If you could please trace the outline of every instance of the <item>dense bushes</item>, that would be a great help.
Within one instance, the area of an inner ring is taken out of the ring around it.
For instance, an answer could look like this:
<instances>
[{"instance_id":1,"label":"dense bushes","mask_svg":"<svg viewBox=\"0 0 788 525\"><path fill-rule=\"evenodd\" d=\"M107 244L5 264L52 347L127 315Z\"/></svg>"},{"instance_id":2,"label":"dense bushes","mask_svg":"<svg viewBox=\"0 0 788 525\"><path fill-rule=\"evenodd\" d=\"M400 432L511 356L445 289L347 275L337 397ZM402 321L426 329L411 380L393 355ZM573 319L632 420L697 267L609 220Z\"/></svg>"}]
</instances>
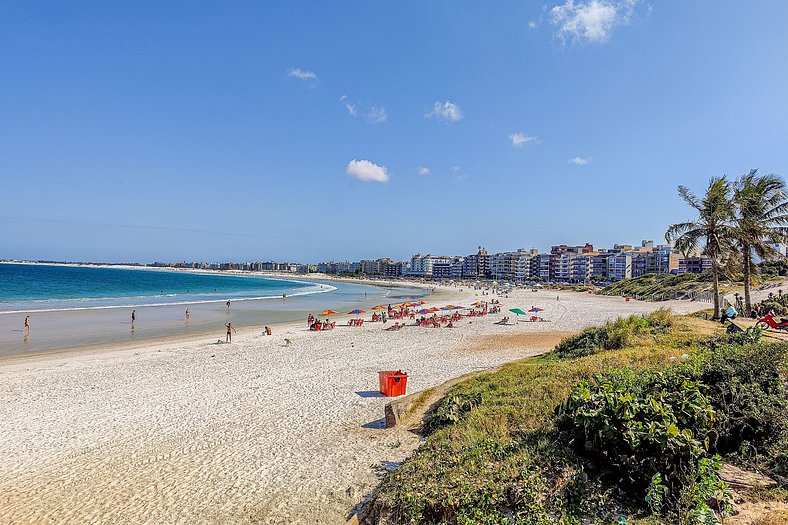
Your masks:
<instances>
[{"instance_id":1,"label":"dense bushes","mask_svg":"<svg viewBox=\"0 0 788 525\"><path fill-rule=\"evenodd\" d=\"M715 342L697 355L692 366L694 375L706 388L708 397L718 416L715 427L718 437L713 444L715 450L722 454L730 454L741 463L769 470L784 476L788 474L788 402L785 374L788 357L788 347L784 344L719 344Z\"/></svg>"},{"instance_id":2,"label":"dense bushes","mask_svg":"<svg viewBox=\"0 0 788 525\"><path fill-rule=\"evenodd\" d=\"M612 350L625 348L633 343L635 338L660 334L665 332L673 323L672 313L666 309L660 309L650 314L644 315L634 315L627 318L618 319L601 327L594 327L588 328L576 336L572 336L562 341L555 349L555 353L562 358L571 358L587 356L602 350Z\"/></svg>"},{"instance_id":3,"label":"dense bushes","mask_svg":"<svg viewBox=\"0 0 788 525\"><path fill-rule=\"evenodd\" d=\"M634 297L645 300L661 300L679 298L692 293L705 292L711 291L711 273L707 271L701 274L688 273L678 274L648 274L633 278L628 278L611 284L597 291L597 294Z\"/></svg>"},{"instance_id":4,"label":"dense bushes","mask_svg":"<svg viewBox=\"0 0 788 525\"><path fill-rule=\"evenodd\" d=\"M788 393L782 373L788 361L788 346L759 343L753 334L734 334L707 339L693 357L664 371L639 372L614 371L575 385L566 400L557 410L557 425L575 449L601 463L608 472L615 473L615 481L649 504L652 510L671 514L678 523L693 523L712 514L706 503L710 499L724 501L724 488L717 478L714 467L717 455L724 455L737 462L783 475L788 463Z\"/></svg>"},{"instance_id":5,"label":"dense bushes","mask_svg":"<svg viewBox=\"0 0 788 525\"><path fill-rule=\"evenodd\" d=\"M726 501L725 487L718 478L719 459L708 457L709 441L715 438L714 429L717 416L708 399L702 392L703 386L678 368L665 372L633 373L624 371L596 377L592 382L582 382L573 388L568 398L558 409L557 427L564 431L564 437L581 452L600 462L618 485L647 503L653 512L667 512L684 515L683 523L696 523L695 518L707 517L713 514L705 502L710 499Z\"/></svg>"}]
</instances>

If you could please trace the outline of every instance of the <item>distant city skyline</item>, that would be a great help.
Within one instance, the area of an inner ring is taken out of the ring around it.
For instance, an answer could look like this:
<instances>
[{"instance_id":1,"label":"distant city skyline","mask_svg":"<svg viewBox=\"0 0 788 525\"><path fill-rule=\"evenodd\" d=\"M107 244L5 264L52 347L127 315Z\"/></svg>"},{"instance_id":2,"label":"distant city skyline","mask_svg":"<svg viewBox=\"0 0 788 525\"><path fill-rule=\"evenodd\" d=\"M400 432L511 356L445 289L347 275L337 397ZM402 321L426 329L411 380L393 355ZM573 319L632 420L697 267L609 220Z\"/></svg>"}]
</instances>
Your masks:
<instances>
[{"instance_id":1,"label":"distant city skyline","mask_svg":"<svg viewBox=\"0 0 788 525\"><path fill-rule=\"evenodd\" d=\"M667 225L693 216L675 192L679 183L701 192L711 176L746 174L751 169L788 176L788 107L783 98L788 89L788 6L780 2L648 3L643 0L560 0L546 3L508 2L489 4L443 0L429 3L345 2L238 3L187 10L177 4L137 4L7 2L0 6L0 122L0 171L4 198L0 213L0 258L151 263L157 260L319 261L409 257L415 253L466 254L484 245L490 253L589 242L602 246L649 239L662 244Z\"/></svg>"}]
</instances>

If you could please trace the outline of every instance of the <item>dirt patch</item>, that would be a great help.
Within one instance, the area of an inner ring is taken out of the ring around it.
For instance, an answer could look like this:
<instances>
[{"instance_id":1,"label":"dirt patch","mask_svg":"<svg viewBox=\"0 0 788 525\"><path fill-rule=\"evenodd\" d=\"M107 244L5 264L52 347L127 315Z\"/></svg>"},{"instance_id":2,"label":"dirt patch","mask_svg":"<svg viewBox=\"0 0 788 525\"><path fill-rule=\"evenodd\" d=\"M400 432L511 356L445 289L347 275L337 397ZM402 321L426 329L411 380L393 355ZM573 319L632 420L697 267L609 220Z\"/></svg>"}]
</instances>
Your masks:
<instances>
[{"instance_id":1,"label":"dirt patch","mask_svg":"<svg viewBox=\"0 0 788 525\"><path fill-rule=\"evenodd\" d=\"M490 350L503 350L524 348L528 348L534 351L531 355L535 355L551 350L565 338L569 336L574 335L579 332L537 332L533 333L505 334L491 336L481 337L472 341L465 350L473 352L478 352Z\"/></svg>"}]
</instances>

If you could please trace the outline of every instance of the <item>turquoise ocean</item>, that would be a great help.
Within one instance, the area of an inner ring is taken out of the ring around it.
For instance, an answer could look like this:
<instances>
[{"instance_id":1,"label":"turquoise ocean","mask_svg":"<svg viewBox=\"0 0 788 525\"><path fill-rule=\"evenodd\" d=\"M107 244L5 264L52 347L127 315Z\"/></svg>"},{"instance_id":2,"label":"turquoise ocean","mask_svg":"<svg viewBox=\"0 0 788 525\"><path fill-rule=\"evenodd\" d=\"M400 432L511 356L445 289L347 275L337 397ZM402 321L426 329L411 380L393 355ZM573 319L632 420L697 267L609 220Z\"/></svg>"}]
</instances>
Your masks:
<instances>
[{"instance_id":1,"label":"turquoise ocean","mask_svg":"<svg viewBox=\"0 0 788 525\"><path fill-rule=\"evenodd\" d=\"M304 319L310 313L317 314L329 308L342 313L358 308L365 310L376 304L391 304L424 297L429 291L417 288L312 280L307 277L290 279L268 278L259 276L148 269L30 264L0 264L0 355L16 354L164 337L203 334L221 336L225 323L230 322L239 327L260 326ZM30 334L23 333L24 317L31 317ZM136 321L132 327L130 316L132 310L136 311ZM190 321L185 320L185 309L190 311Z\"/></svg>"}]
</instances>

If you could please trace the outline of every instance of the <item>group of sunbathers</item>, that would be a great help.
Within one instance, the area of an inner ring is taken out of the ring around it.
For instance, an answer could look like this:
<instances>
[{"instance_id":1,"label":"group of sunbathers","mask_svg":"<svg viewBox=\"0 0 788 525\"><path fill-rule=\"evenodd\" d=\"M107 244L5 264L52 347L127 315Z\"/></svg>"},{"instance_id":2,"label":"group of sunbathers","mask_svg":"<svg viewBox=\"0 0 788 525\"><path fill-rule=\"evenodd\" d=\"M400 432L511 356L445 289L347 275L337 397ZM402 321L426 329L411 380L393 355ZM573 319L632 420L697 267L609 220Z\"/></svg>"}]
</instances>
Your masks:
<instances>
[{"instance_id":1,"label":"group of sunbathers","mask_svg":"<svg viewBox=\"0 0 788 525\"><path fill-rule=\"evenodd\" d=\"M311 314L310 314L307 319L309 330L314 331L332 330L335 328L336 322L330 322L328 318L323 322L316 318Z\"/></svg>"}]
</instances>

